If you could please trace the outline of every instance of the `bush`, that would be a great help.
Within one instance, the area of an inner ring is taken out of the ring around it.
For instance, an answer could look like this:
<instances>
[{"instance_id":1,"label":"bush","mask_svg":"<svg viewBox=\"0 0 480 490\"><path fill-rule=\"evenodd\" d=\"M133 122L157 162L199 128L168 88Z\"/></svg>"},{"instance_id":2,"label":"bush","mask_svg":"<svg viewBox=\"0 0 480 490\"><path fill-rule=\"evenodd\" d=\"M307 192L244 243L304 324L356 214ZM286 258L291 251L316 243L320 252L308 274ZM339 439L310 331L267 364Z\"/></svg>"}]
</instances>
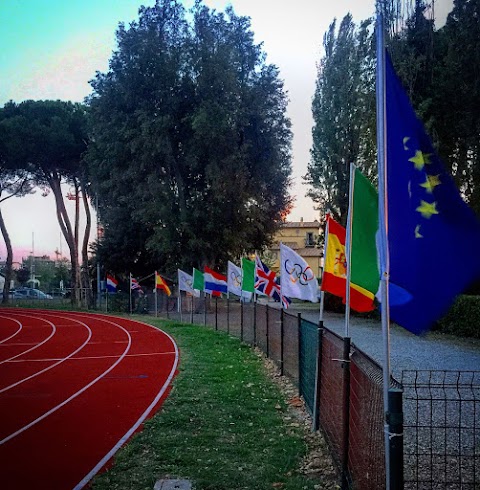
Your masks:
<instances>
[{"instance_id":1,"label":"bush","mask_svg":"<svg viewBox=\"0 0 480 490\"><path fill-rule=\"evenodd\" d=\"M436 323L435 330L463 337L467 337L480 338L480 296L459 295L456 300L446 315Z\"/></svg>"}]
</instances>

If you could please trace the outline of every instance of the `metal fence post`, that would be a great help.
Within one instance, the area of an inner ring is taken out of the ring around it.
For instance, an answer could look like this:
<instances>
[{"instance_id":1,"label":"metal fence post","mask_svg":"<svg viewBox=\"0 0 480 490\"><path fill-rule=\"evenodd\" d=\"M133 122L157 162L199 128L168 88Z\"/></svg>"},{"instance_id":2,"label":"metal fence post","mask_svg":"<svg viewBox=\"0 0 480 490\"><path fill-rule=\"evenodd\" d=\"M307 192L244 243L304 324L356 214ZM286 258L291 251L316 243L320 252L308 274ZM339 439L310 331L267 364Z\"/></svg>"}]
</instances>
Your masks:
<instances>
[{"instance_id":1,"label":"metal fence post","mask_svg":"<svg viewBox=\"0 0 480 490\"><path fill-rule=\"evenodd\" d=\"M269 308L267 303L266 308L266 355L268 359L269 357Z\"/></svg>"},{"instance_id":2,"label":"metal fence post","mask_svg":"<svg viewBox=\"0 0 480 490\"><path fill-rule=\"evenodd\" d=\"M230 333L230 305L229 296L227 293L227 333Z\"/></svg>"},{"instance_id":3,"label":"metal fence post","mask_svg":"<svg viewBox=\"0 0 480 490\"><path fill-rule=\"evenodd\" d=\"M256 348L257 344L257 337L256 326L257 308L257 303L258 302L254 301L254 305L253 330L253 344Z\"/></svg>"},{"instance_id":4,"label":"metal fence post","mask_svg":"<svg viewBox=\"0 0 480 490\"><path fill-rule=\"evenodd\" d=\"M243 308L243 303L244 302L240 301L240 338L242 342L244 339L244 327Z\"/></svg>"},{"instance_id":5,"label":"metal fence post","mask_svg":"<svg viewBox=\"0 0 480 490\"><path fill-rule=\"evenodd\" d=\"M390 388L388 392L388 402L387 423L389 427L389 447L385 449L390 451L390 490L403 490L404 483L403 448L403 430L402 389Z\"/></svg>"},{"instance_id":6,"label":"metal fence post","mask_svg":"<svg viewBox=\"0 0 480 490\"><path fill-rule=\"evenodd\" d=\"M204 294L204 324L206 327L207 323L207 297L206 293L202 293Z\"/></svg>"},{"instance_id":7,"label":"metal fence post","mask_svg":"<svg viewBox=\"0 0 480 490\"><path fill-rule=\"evenodd\" d=\"M320 320L317 331L317 358L316 362L315 383L314 407L313 411L312 422L312 431L318 431L320 424L320 406L321 384L321 376L322 354L322 347L323 325L323 320Z\"/></svg>"},{"instance_id":8,"label":"metal fence post","mask_svg":"<svg viewBox=\"0 0 480 490\"><path fill-rule=\"evenodd\" d=\"M284 310L282 307L281 311L280 324L280 375L283 376L284 374Z\"/></svg>"},{"instance_id":9,"label":"metal fence post","mask_svg":"<svg viewBox=\"0 0 480 490\"><path fill-rule=\"evenodd\" d=\"M343 427L342 462L342 489L348 490L349 486L348 477L348 461L349 439L349 426L350 404L350 353L351 337L344 337L342 367L344 370L343 393Z\"/></svg>"},{"instance_id":10,"label":"metal fence post","mask_svg":"<svg viewBox=\"0 0 480 490\"><path fill-rule=\"evenodd\" d=\"M193 324L194 318L194 296L192 293L191 298L191 324Z\"/></svg>"},{"instance_id":11,"label":"metal fence post","mask_svg":"<svg viewBox=\"0 0 480 490\"><path fill-rule=\"evenodd\" d=\"M303 381L302 370L302 347L301 349L302 341L302 334L301 317L301 313L297 313L297 325L298 347L298 392L299 396L302 396L302 385Z\"/></svg>"}]
</instances>

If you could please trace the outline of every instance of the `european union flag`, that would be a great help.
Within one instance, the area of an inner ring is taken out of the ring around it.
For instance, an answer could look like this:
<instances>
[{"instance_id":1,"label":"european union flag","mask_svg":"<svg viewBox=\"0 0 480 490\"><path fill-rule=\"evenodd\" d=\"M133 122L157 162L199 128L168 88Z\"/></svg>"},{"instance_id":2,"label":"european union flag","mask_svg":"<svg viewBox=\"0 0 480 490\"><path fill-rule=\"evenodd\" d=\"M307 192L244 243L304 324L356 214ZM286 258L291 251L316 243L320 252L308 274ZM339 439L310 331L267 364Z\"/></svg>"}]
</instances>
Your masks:
<instances>
[{"instance_id":1,"label":"european union flag","mask_svg":"<svg viewBox=\"0 0 480 490\"><path fill-rule=\"evenodd\" d=\"M388 240L390 279L390 315L393 321L416 334L424 332L449 309L455 297L480 276L480 223L473 212L462 199L454 182L433 148L421 122L417 117L387 54L385 67L386 81L386 172Z\"/></svg>"}]
</instances>

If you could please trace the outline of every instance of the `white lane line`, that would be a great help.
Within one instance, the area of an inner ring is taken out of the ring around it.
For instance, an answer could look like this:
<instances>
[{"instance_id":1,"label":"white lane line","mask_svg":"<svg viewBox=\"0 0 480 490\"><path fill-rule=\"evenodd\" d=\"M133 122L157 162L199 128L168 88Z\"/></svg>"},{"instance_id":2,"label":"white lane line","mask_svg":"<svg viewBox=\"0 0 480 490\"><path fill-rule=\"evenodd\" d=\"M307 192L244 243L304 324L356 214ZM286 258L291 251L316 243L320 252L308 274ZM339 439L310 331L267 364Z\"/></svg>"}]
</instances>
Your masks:
<instances>
[{"instance_id":1,"label":"white lane line","mask_svg":"<svg viewBox=\"0 0 480 490\"><path fill-rule=\"evenodd\" d=\"M6 316L0 316L0 318L2 318L16 322L18 324L18 328L13 334L6 338L0 341L0 344L3 344L14 337L22 330L23 326L23 324L19 321L14 318L13 318Z\"/></svg>"},{"instance_id":2,"label":"white lane line","mask_svg":"<svg viewBox=\"0 0 480 490\"><path fill-rule=\"evenodd\" d=\"M148 353L128 354L124 357L133 357L165 355L172 355L176 353L173 351L171 352L156 352ZM106 355L104 356L91 356L75 357L68 360L82 360L101 359L116 358L116 355ZM10 361L13 363L17 363L40 362L51 362L59 360L59 358L49 358L45 359L38 359L18 360Z\"/></svg>"},{"instance_id":3,"label":"white lane line","mask_svg":"<svg viewBox=\"0 0 480 490\"><path fill-rule=\"evenodd\" d=\"M82 350L88 342L92 336L92 332L89 326L78 320L74 320L78 323L82 325L87 329L88 333L87 339L77 349L67 356L62 358L56 362L39 371L12 384L0 389L0 394L13 388L46 372L61 364Z\"/></svg>"},{"instance_id":4,"label":"white lane line","mask_svg":"<svg viewBox=\"0 0 480 490\"><path fill-rule=\"evenodd\" d=\"M148 407L134 424L112 448L97 464L74 488L73 490L81 490L105 465L114 455L128 440L134 433L147 417L163 395L171 382L177 368L179 356L178 352L178 348L173 338L165 332L152 326L142 322L137 322L139 323L151 327L167 336L172 343L175 350L175 359L170 373L167 379L156 396Z\"/></svg>"},{"instance_id":5,"label":"white lane line","mask_svg":"<svg viewBox=\"0 0 480 490\"><path fill-rule=\"evenodd\" d=\"M16 355L1 361L0 360L0 365L15 359L34 350L38 348L47 342L54 336L56 332L56 328L54 324L53 323L48 321L49 320L41 319L44 321L48 323L52 327L52 331L50 335L47 337L41 342L36 344L31 348ZM20 316L28 316L24 314Z\"/></svg>"},{"instance_id":6,"label":"white lane line","mask_svg":"<svg viewBox=\"0 0 480 490\"><path fill-rule=\"evenodd\" d=\"M131 345L131 337L128 331L120 325L115 323L104 320L104 321L122 329L126 333L129 340L128 344L122 355L106 370L96 378L68 398L28 424L0 440L0 445L4 444L27 430L43 420L73 400L84 392L112 370L123 360Z\"/></svg>"}]
</instances>

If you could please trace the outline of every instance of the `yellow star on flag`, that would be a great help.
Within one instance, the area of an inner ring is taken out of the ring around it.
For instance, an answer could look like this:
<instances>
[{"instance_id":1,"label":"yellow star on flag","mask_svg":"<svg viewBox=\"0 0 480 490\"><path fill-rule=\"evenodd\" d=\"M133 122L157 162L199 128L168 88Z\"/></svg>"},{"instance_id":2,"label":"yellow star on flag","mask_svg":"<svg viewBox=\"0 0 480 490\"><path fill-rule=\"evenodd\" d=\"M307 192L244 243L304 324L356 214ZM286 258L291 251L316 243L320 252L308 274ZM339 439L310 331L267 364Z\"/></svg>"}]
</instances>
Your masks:
<instances>
[{"instance_id":1,"label":"yellow star on flag","mask_svg":"<svg viewBox=\"0 0 480 490\"><path fill-rule=\"evenodd\" d=\"M423 238L423 236L420 232L420 225L417 225L415 229L415 238Z\"/></svg>"},{"instance_id":2,"label":"yellow star on flag","mask_svg":"<svg viewBox=\"0 0 480 490\"><path fill-rule=\"evenodd\" d=\"M420 186L425 188L428 193L432 193L435 187L441 184L441 182L439 178L439 175L427 175L426 178L426 182L422 184L420 184Z\"/></svg>"},{"instance_id":3,"label":"yellow star on flag","mask_svg":"<svg viewBox=\"0 0 480 490\"><path fill-rule=\"evenodd\" d=\"M430 157L433 154L426 154L419 150L417 150L414 157L410 158L408 161L414 163L416 169L418 170L422 170L425 164L431 164Z\"/></svg>"},{"instance_id":4,"label":"yellow star on flag","mask_svg":"<svg viewBox=\"0 0 480 490\"><path fill-rule=\"evenodd\" d=\"M416 211L420 212L422 216L423 217L429 219L432 215L436 214L440 214L439 213L436 209L436 202L430 203L427 202L423 200L421 200L421 202L420 206L416 208Z\"/></svg>"}]
</instances>

